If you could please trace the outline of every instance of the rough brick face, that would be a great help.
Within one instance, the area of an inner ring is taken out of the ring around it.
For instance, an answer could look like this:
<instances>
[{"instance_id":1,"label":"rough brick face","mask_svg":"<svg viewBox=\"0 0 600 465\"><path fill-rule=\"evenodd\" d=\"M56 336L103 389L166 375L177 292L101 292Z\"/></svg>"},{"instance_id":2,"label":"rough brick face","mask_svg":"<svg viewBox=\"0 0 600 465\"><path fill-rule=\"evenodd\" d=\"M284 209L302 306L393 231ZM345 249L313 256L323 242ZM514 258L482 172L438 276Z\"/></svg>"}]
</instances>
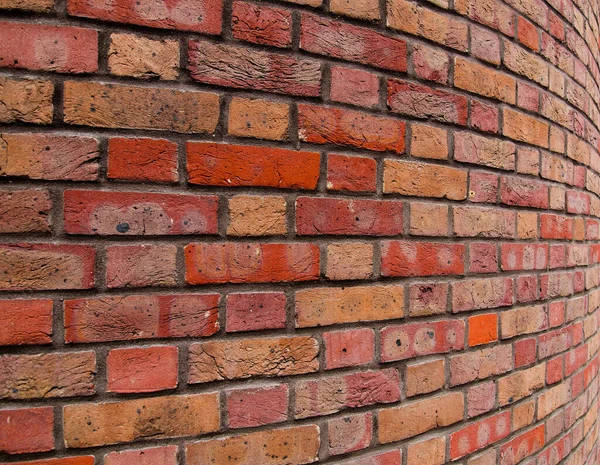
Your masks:
<instances>
[{"instance_id":1,"label":"rough brick face","mask_svg":"<svg viewBox=\"0 0 600 465\"><path fill-rule=\"evenodd\" d=\"M0 445L1 465L494 465L593 465L600 461L598 431L600 272L600 8L598 0L167 0L0 0L0 269Z\"/></svg>"}]
</instances>

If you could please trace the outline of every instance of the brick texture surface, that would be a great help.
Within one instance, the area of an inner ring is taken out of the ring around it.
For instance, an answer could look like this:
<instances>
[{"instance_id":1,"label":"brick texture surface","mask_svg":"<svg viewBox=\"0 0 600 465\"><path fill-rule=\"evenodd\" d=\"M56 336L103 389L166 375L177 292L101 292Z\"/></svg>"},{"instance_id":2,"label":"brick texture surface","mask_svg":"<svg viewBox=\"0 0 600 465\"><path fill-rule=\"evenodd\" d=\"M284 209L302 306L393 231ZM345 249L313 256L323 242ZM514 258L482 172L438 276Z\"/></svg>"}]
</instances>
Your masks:
<instances>
[{"instance_id":1,"label":"brick texture surface","mask_svg":"<svg viewBox=\"0 0 600 465\"><path fill-rule=\"evenodd\" d=\"M512 465L597 465L600 459L600 0L18 0L0 0L0 465Z\"/></svg>"}]
</instances>

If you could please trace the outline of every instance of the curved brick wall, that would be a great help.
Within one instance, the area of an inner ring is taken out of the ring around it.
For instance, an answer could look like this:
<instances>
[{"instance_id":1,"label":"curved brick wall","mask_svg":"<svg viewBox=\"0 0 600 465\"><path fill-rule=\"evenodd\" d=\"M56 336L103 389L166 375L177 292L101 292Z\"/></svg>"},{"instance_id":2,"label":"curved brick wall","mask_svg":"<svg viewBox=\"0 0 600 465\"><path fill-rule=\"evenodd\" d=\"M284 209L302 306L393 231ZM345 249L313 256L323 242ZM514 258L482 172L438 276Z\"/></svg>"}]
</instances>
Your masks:
<instances>
[{"instance_id":1,"label":"curved brick wall","mask_svg":"<svg viewBox=\"0 0 600 465\"><path fill-rule=\"evenodd\" d=\"M354 465L558 465L594 465L600 462L597 442L600 254L599 5L595 0L419 0L270 0L0 0L0 403L0 462L45 465L263 465L320 463Z\"/></svg>"}]
</instances>

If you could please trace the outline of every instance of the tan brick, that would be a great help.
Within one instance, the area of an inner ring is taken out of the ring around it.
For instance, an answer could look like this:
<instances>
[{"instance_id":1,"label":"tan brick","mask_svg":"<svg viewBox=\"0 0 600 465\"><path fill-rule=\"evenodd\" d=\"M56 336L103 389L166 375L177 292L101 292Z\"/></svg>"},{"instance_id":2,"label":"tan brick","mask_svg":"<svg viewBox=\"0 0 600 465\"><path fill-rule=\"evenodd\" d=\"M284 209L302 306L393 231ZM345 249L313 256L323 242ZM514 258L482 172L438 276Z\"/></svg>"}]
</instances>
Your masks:
<instances>
[{"instance_id":1,"label":"tan brick","mask_svg":"<svg viewBox=\"0 0 600 465\"><path fill-rule=\"evenodd\" d=\"M373 272L373 245L366 243L353 243L336 243L327 245L327 260L326 275L328 279L335 280L362 279L367 279L371 277Z\"/></svg>"},{"instance_id":2,"label":"tan brick","mask_svg":"<svg viewBox=\"0 0 600 465\"><path fill-rule=\"evenodd\" d=\"M54 92L54 86L50 81L15 79L0 76L0 123L6 123L23 122L39 124L48 124L52 123L53 115L53 105L52 101Z\"/></svg>"},{"instance_id":3,"label":"tan brick","mask_svg":"<svg viewBox=\"0 0 600 465\"><path fill-rule=\"evenodd\" d=\"M330 5L330 11L334 13L361 19L372 20L380 19L379 5L377 0L331 0Z\"/></svg>"},{"instance_id":4,"label":"tan brick","mask_svg":"<svg viewBox=\"0 0 600 465\"><path fill-rule=\"evenodd\" d=\"M538 236L538 217L537 213L519 211L517 214L517 237L520 239L536 239Z\"/></svg>"},{"instance_id":5,"label":"tan brick","mask_svg":"<svg viewBox=\"0 0 600 465\"><path fill-rule=\"evenodd\" d=\"M448 236L448 215L449 207L446 205L431 204L416 202L410 204L410 235L437 236Z\"/></svg>"},{"instance_id":6,"label":"tan brick","mask_svg":"<svg viewBox=\"0 0 600 465\"><path fill-rule=\"evenodd\" d=\"M411 155L416 157L438 159L447 159L449 153L447 139L447 131L441 128L422 124L414 123L411 128L412 132L411 141Z\"/></svg>"},{"instance_id":7,"label":"tan brick","mask_svg":"<svg viewBox=\"0 0 600 465\"><path fill-rule=\"evenodd\" d=\"M407 465L441 465L445 463L446 440L445 437L433 437L435 438L427 439L409 444L407 450Z\"/></svg>"},{"instance_id":8,"label":"tan brick","mask_svg":"<svg viewBox=\"0 0 600 465\"><path fill-rule=\"evenodd\" d=\"M454 233L461 237L479 237L502 238L513 238L515 234L516 215L514 211L500 209L473 207L453 207L454 225Z\"/></svg>"},{"instance_id":9,"label":"tan brick","mask_svg":"<svg viewBox=\"0 0 600 465\"><path fill-rule=\"evenodd\" d=\"M174 80L178 78L179 64L179 43L174 40L156 40L132 34L115 33L111 35L108 56L108 64L110 73L121 76L128 76L147 79L156 78L163 80Z\"/></svg>"},{"instance_id":10,"label":"tan brick","mask_svg":"<svg viewBox=\"0 0 600 465\"><path fill-rule=\"evenodd\" d=\"M229 114L228 131L230 135L272 140L283 140L288 138L289 110L289 104L272 102L258 99L233 98L230 104Z\"/></svg>"},{"instance_id":11,"label":"tan brick","mask_svg":"<svg viewBox=\"0 0 600 465\"><path fill-rule=\"evenodd\" d=\"M501 324L501 338L504 339L537 332L547 328L548 323L547 311L545 305L539 305L535 306L518 308L505 311L500 314Z\"/></svg>"},{"instance_id":12,"label":"tan brick","mask_svg":"<svg viewBox=\"0 0 600 465\"><path fill-rule=\"evenodd\" d=\"M511 104L515 104L516 98L516 83L513 77L472 61L467 60L461 57L456 57L454 69L454 85L459 88L474 93L499 100Z\"/></svg>"},{"instance_id":13,"label":"tan brick","mask_svg":"<svg viewBox=\"0 0 600 465\"><path fill-rule=\"evenodd\" d=\"M444 359L438 359L421 362L416 362L408 363L406 367L405 378L406 393L407 397L433 392L444 387L445 379L445 366Z\"/></svg>"},{"instance_id":14,"label":"tan brick","mask_svg":"<svg viewBox=\"0 0 600 465\"><path fill-rule=\"evenodd\" d=\"M528 369L513 373L498 380L498 400L501 407L517 401L525 397L532 395L532 393L544 386L546 368L546 364L544 363Z\"/></svg>"},{"instance_id":15,"label":"tan brick","mask_svg":"<svg viewBox=\"0 0 600 465\"><path fill-rule=\"evenodd\" d=\"M533 423L535 412L535 399L524 403L521 403L513 408L512 430L516 431L525 427Z\"/></svg>"},{"instance_id":16,"label":"tan brick","mask_svg":"<svg viewBox=\"0 0 600 465\"><path fill-rule=\"evenodd\" d=\"M505 107L503 111L504 124L503 129L503 134L509 138L546 148L548 147L548 141L549 127L547 123L528 115Z\"/></svg>"},{"instance_id":17,"label":"tan brick","mask_svg":"<svg viewBox=\"0 0 600 465\"><path fill-rule=\"evenodd\" d=\"M401 318L404 316L404 291L402 286L395 286L363 286L340 288L322 288L308 289L297 291L295 296L296 308L297 327L327 326L335 324L368 321L376 321Z\"/></svg>"},{"instance_id":18,"label":"tan brick","mask_svg":"<svg viewBox=\"0 0 600 465\"><path fill-rule=\"evenodd\" d=\"M252 236L283 235L287 233L286 220L286 202L283 197L257 196L237 196L229 200L229 212L230 216L227 234L234 236Z\"/></svg>"},{"instance_id":19,"label":"tan brick","mask_svg":"<svg viewBox=\"0 0 600 465\"><path fill-rule=\"evenodd\" d=\"M485 379L494 375L505 373L511 370L512 366L513 351L511 345L504 345L502 346L496 346L453 356L450 360L450 384L453 386L463 384L472 381Z\"/></svg>"}]
</instances>

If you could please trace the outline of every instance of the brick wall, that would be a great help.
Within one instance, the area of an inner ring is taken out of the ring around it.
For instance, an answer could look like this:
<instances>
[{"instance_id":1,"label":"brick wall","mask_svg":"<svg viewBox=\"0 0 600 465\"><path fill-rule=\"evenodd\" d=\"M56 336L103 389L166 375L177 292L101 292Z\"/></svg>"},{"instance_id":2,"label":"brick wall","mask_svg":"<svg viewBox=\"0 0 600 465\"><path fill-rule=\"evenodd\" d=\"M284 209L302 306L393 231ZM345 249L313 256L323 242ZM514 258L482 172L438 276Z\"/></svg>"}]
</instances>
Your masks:
<instances>
[{"instance_id":1,"label":"brick wall","mask_svg":"<svg viewBox=\"0 0 600 465\"><path fill-rule=\"evenodd\" d=\"M0 393L0 462L47 465L265 465L313 463L356 465L594 465L600 462L598 435L600 264L600 132L599 3L593 0L95 0L0 0Z\"/></svg>"}]
</instances>

